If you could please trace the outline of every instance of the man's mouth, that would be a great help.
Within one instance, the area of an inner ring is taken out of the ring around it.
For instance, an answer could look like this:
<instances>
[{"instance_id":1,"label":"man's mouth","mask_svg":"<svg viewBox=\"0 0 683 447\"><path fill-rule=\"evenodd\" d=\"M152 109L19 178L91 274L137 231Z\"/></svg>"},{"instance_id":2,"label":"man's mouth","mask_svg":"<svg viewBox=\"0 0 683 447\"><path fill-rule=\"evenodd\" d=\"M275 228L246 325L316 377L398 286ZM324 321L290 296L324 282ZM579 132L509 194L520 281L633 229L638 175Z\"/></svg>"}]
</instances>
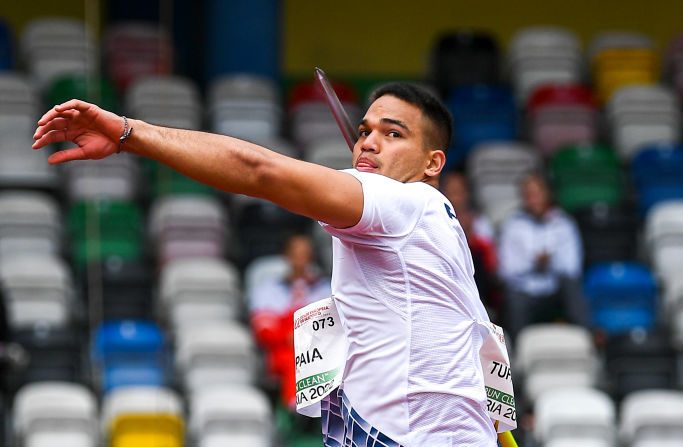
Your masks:
<instances>
[{"instance_id":1,"label":"man's mouth","mask_svg":"<svg viewBox=\"0 0 683 447\"><path fill-rule=\"evenodd\" d=\"M356 162L356 168L358 171L367 172L376 170L378 167L376 163L369 159L364 157L360 157Z\"/></svg>"}]
</instances>

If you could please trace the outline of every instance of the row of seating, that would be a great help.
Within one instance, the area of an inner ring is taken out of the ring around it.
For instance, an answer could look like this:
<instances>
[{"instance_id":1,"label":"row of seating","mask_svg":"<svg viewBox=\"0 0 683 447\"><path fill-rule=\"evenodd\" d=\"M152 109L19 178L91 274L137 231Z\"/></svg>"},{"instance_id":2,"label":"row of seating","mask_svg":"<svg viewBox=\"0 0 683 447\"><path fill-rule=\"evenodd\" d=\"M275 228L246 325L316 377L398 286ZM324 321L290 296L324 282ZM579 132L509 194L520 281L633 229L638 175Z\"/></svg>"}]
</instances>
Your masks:
<instances>
[{"instance_id":1,"label":"row of seating","mask_svg":"<svg viewBox=\"0 0 683 447\"><path fill-rule=\"evenodd\" d=\"M675 390L681 386L677 366L677 358L665 334L660 332L636 331L609 339L608 343L599 351L595 348L591 335L585 328L561 324L540 324L527 327L520 332L516 345L513 366L517 387L522 389L521 401L534 413L533 439L541 446L569 445L612 446L618 445L639 446L646 440L654 445L673 445L680 441L681 415L683 408L683 392ZM621 414L617 420L617 404ZM525 406L517 404L518 411Z\"/></svg>"},{"instance_id":2,"label":"row of seating","mask_svg":"<svg viewBox=\"0 0 683 447\"><path fill-rule=\"evenodd\" d=\"M189 418L185 419L182 401L176 393L168 388L149 386L136 386L123 388L110 392L103 398L100 409L93 393L84 386L65 382L38 382L24 387L17 394L14 400L13 431L17 445L41 447L60 447L64 446L89 447L105 444L114 447L127 447L148 445L178 447L185 445L186 438L191 444L201 447L228 445L239 447L270 447L273 437L273 426L272 415L268 402L258 390L246 387L220 386L209 388L193 397L189 404Z\"/></svg>"}]
</instances>

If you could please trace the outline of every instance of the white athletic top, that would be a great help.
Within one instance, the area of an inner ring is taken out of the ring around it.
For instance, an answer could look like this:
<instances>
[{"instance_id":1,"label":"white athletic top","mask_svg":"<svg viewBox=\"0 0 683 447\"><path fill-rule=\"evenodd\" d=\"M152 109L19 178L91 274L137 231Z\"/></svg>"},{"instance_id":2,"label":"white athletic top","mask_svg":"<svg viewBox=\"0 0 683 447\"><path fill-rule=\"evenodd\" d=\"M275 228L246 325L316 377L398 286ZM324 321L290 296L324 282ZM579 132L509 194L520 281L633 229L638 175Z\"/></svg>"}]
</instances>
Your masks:
<instances>
[{"instance_id":1,"label":"white athletic top","mask_svg":"<svg viewBox=\"0 0 683 447\"><path fill-rule=\"evenodd\" d=\"M352 406L363 419L405 447L496 446L496 437L492 422L486 411L486 397L479 355L484 333L474 321L488 321L488 316L480 300L473 277L473 264L464 233L452 210L452 205L437 189L422 182L404 183L376 174L344 170L362 182L364 197L363 213L359 224L342 230L321 223L333 237L333 261L332 290L349 345L342 386Z\"/></svg>"}]
</instances>

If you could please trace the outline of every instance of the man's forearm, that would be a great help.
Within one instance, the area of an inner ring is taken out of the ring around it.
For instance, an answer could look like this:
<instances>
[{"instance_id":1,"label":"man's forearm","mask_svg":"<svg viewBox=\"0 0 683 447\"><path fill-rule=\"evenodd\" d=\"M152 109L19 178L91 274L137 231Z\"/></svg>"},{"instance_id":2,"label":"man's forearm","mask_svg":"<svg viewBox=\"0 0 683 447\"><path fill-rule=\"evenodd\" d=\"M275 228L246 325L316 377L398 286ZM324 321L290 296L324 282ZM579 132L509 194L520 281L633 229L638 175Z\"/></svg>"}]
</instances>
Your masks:
<instances>
[{"instance_id":1,"label":"man's forearm","mask_svg":"<svg viewBox=\"0 0 683 447\"><path fill-rule=\"evenodd\" d=\"M162 127L149 124L139 120L130 120L133 132L123 146L126 151L158 161L194 179L225 191L261 197L263 193L264 176L272 168L268 165L276 162L281 155L257 145L231 137L203 132Z\"/></svg>"},{"instance_id":2,"label":"man's forearm","mask_svg":"<svg viewBox=\"0 0 683 447\"><path fill-rule=\"evenodd\" d=\"M354 225L359 221L363 208L363 194L359 181L352 176L324 167L287 157L252 143L222 135L156 126L137 120L129 120L134 131L123 146L127 151L156 160L190 177L224 191L243 194L268 200L295 213L342 228Z\"/></svg>"}]
</instances>

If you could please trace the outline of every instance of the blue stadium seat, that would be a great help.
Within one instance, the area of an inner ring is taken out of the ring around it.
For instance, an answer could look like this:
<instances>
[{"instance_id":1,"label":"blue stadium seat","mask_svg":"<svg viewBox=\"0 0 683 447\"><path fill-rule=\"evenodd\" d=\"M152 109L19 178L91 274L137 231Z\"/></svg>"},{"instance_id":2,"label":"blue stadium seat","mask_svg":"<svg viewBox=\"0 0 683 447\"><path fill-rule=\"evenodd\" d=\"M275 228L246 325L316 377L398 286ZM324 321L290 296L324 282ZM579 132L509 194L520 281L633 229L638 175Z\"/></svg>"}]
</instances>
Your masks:
<instances>
[{"instance_id":1,"label":"blue stadium seat","mask_svg":"<svg viewBox=\"0 0 683 447\"><path fill-rule=\"evenodd\" d=\"M120 386L139 385L156 385L163 386L166 382L164 370L167 361L166 352L166 341L161 329L154 323L141 320L119 320L104 322L97 331L93 348L93 361L100 371L101 386L103 390L108 391Z\"/></svg>"},{"instance_id":2,"label":"blue stadium seat","mask_svg":"<svg viewBox=\"0 0 683 447\"><path fill-rule=\"evenodd\" d=\"M117 365L105 369L103 376L103 390L105 393L119 387L132 386L162 386L166 385L166 376L162 367L154 365Z\"/></svg>"},{"instance_id":3,"label":"blue stadium seat","mask_svg":"<svg viewBox=\"0 0 683 447\"><path fill-rule=\"evenodd\" d=\"M514 140L517 136L517 110L512 92L508 88L481 84L456 88L447 100L447 105L454 119L454 136L449 149L446 170L454 167L463 162L474 146L485 141L498 140Z\"/></svg>"},{"instance_id":4,"label":"blue stadium seat","mask_svg":"<svg viewBox=\"0 0 683 447\"><path fill-rule=\"evenodd\" d=\"M675 143L659 143L657 144L649 145L638 152L631 164L632 177L638 194L639 209L642 216L646 215L648 210L657 203L666 200L683 198L683 145Z\"/></svg>"},{"instance_id":5,"label":"blue stadium seat","mask_svg":"<svg viewBox=\"0 0 683 447\"><path fill-rule=\"evenodd\" d=\"M590 305L594 325L610 334L622 333L635 328L651 329L655 324L656 312L657 288L654 276L647 268L637 263L630 262L626 263L615 262L594 265L586 272L584 283L584 291Z\"/></svg>"},{"instance_id":6,"label":"blue stadium seat","mask_svg":"<svg viewBox=\"0 0 683 447\"><path fill-rule=\"evenodd\" d=\"M280 2L273 0L252 0L248 2L239 2L216 0L210 0L204 3L206 42L204 46L207 80L211 80L226 73L246 73L263 76L278 82L281 76L280 67L279 23L281 16Z\"/></svg>"}]
</instances>

